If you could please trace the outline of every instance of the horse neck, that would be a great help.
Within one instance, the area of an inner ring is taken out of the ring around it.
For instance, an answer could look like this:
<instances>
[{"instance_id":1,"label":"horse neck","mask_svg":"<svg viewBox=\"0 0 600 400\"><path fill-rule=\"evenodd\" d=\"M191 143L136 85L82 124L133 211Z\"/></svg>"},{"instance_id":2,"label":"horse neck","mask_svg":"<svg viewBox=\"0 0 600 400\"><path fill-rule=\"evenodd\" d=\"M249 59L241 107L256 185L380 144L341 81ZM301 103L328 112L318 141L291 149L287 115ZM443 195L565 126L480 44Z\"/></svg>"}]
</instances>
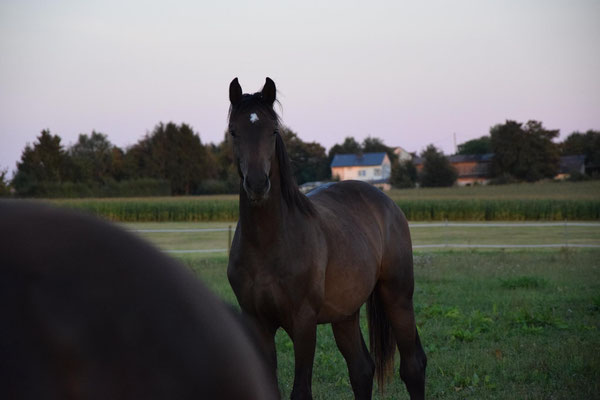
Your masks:
<instances>
[{"instance_id":1,"label":"horse neck","mask_svg":"<svg viewBox=\"0 0 600 400\"><path fill-rule=\"evenodd\" d=\"M277 158L275 155L271 167L271 188L268 198L263 202L259 204L252 204L240 183L240 224L244 240L248 240L260 244L269 245L279 237L286 224L286 216L288 211L288 207L283 198L281 188L281 180Z\"/></svg>"}]
</instances>

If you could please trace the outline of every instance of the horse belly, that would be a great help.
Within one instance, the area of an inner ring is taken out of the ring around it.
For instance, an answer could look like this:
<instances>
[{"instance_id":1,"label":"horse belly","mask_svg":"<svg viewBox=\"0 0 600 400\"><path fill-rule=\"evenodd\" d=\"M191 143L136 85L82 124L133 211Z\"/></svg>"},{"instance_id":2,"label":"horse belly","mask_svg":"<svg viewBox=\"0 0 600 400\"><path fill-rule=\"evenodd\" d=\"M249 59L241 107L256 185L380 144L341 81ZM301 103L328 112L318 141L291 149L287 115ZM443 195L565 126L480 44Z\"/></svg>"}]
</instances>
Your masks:
<instances>
[{"instance_id":1,"label":"horse belly","mask_svg":"<svg viewBox=\"0 0 600 400\"><path fill-rule=\"evenodd\" d=\"M377 278L377 267L372 264L346 264L342 267L329 266L326 276L324 299L323 304L318 315L318 323L325 323L341 321L355 314L366 301L374 289Z\"/></svg>"}]
</instances>

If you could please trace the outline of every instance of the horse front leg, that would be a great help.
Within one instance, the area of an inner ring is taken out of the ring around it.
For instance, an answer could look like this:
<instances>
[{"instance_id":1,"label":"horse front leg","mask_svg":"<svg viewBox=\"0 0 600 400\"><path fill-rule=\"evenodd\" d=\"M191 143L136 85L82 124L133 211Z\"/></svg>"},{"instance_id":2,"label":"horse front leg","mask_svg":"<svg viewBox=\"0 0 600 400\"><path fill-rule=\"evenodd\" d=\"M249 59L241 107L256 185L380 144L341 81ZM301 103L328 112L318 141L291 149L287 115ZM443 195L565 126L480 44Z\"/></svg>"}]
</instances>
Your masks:
<instances>
[{"instance_id":1,"label":"horse front leg","mask_svg":"<svg viewBox=\"0 0 600 400\"><path fill-rule=\"evenodd\" d=\"M247 321L252 321L252 337L258 350L259 350L268 369L271 374L274 386L277 390L278 398L280 398L277 375L277 360L275 340L275 335L278 327L263 322L261 323L258 319L246 314L247 318Z\"/></svg>"},{"instance_id":2,"label":"horse front leg","mask_svg":"<svg viewBox=\"0 0 600 400\"><path fill-rule=\"evenodd\" d=\"M295 365L295 375L293 389L291 395L291 400L302 399L312 399L312 391L311 384L316 342L316 317L307 319L295 320L293 329L292 338L294 347Z\"/></svg>"}]
</instances>

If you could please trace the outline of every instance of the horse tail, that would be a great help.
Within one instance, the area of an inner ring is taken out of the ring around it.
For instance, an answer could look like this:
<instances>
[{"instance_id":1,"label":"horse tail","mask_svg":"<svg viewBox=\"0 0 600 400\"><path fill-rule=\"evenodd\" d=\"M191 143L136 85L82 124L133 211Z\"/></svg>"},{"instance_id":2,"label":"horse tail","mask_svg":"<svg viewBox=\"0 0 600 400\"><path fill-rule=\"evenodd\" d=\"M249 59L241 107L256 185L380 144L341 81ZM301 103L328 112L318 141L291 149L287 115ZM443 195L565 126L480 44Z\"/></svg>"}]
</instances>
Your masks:
<instances>
[{"instance_id":1,"label":"horse tail","mask_svg":"<svg viewBox=\"0 0 600 400\"><path fill-rule=\"evenodd\" d=\"M369 336L370 348L371 355L375 364L375 374L380 392L383 394L385 383L393 376L394 358L396 351L396 342L392 327L387 317L377 289L377 287L372 293L367 302L367 312Z\"/></svg>"}]
</instances>

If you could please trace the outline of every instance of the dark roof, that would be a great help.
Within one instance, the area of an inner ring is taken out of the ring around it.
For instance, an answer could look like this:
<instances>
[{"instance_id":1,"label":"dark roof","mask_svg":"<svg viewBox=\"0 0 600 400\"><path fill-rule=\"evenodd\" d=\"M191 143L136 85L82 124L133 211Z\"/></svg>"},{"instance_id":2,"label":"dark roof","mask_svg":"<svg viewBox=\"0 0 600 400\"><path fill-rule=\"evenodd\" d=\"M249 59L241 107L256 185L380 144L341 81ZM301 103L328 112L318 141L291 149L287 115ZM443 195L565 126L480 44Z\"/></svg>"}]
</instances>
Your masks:
<instances>
[{"instance_id":1,"label":"dark roof","mask_svg":"<svg viewBox=\"0 0 600 400\"><path fill-rule=\"evenodd\" d=\"M386 152L380 152L378 153L365 153L361 155L353 154L336 154L332 160L331 167L337 167L360 166L376 166L382 164L386 155Z\"/></svg>"},{"instance_id":2,"label":"dark roof","mask_svg":"<svg viewBox=\"0 0 600 400\"><path fill-rule=\"evenodd\" d=\"M573 155L569 156L560 156L559 169L560 173L568 173L574 171L579 171L583 169L585 164L585 155Z\"/></svg>"}]
</instances>

